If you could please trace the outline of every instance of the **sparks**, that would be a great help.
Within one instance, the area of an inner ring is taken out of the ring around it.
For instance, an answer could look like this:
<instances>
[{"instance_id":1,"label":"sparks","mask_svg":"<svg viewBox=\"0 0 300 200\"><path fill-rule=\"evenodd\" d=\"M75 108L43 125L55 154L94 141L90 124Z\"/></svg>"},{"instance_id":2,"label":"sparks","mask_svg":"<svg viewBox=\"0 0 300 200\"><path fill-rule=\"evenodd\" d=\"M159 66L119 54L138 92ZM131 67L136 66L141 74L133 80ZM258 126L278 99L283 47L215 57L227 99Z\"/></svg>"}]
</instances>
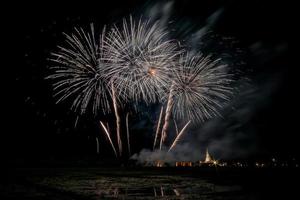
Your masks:
<instances>
[{"instance_id":1,"label":"sparks","mask_svg":"<svg viewBox=\"0 0 300 200\"><path fill-rule=\"evenodd\" d=\"M203 122L212 117L220 115L220 111L229 100L232 94L232 76L227 65L222 64L221 59L212 59L212 56L205 56L201 54L193 56L178 49L177 43L173 40L168 39L168 31L161 27L158 22L153 23L141 20L135 21L130 16L129 20L124 19L121 26L116 25L107 31L103 30L99 37L95 35L94 28L91 24L91 30L75 29L75 33L66 36L66 44L58 48L58 52L52 53L51 60L55 65L49 68L54 72L46 78L53 80L54 91L59 103L67 99L73 99L71 108L84 114L90 107L96 116L100 110L105 114L114 112L116 120L116 137L117 151L111 138L111 133L100 120L100 123L116 155L122 157L123 145L121 134L121 116L123 104L144 102L148 104L155 103L165 103L161 109L153 145L153 151L160 136L159 150L167 139L171 119L173 119L176 130L176 136L168 152L174 148L190 123ZM126 128L128 151L130 155L130 139L127 113L126 118ZM188 121L179 133L176 121L183 119ZM99 152L99 144L97 140L97 152Z\"/></svg>"},{"instance_id":2,"label":"sparks","mask_svg":"<svg viewBox=\"0 0 300 200\"><path fill-rule=\"evenodd\" d=\"M164 95L165 89L169 87L171 73L178 54L176 42L167 39L168 32L160 27L157 22L152 24L148 21L142 21L141 19L136 23L130 16L129 21L123 19L123 26L114 26L108 35L105 47L107 58L112 65L107 66L105 75L107 78L114 77L114 84L120 96L125 99L137 101L143 101L148 104L160 101Z\"/></svg>"},{"instance_id":3,"label":"sparks","mask_svg":"<svg viewBox=\"0 0 300 200\"><path fill-rule=\"evenodd\" d=\"M153 67L149 67L148 72L149 75L151 76L155 76L156 74L156 69Z\"/></svg>"},{"instance_id":4,"label":"sparks","mask_svg":"<svg viewBox=\"0 0 300 200\"><path fill-rule=\"evenodd\" d=\"M174 82L174 94L172 110L175 116L180 119L189 119L195 122L198 121L203 122L207 119L211 118L220 114L219 110L223 108L225 103L228 102L232 93L232 88L230 85L232 82L232 74L229 73L229 69L227 65L221 64L221 59L212 60L210 56L196 55L198 56L190 56L189 54L181 55L179 65L175 72Z\"/></svg>"},{"instance_id":5,"label":"sparks","mask_svg":"<svg viewBox=\"0 0 300 200\"><path fill-rule=\"evenodd\" d=\"M49 59L55 64L49 68L54 72L45 79L52 79L55 93L55 97L57 97L57 103L67 99L73 99L72 107L71 108L83 114L87 111L89 105L91 106L94 114L96 114L100 109L105 113L110 112L109 102L110 98L105 79L102 75L106 64L103 55L103 46L105 34L105 28L100 36L100 40L97 41L98 36L95 36L93 24L89 33L80 28L75 30L75 33L70 35L65 34L66 40L66 45L59 47L57 52L52 53L52 57Z\"/></svg>"}]
</instances>

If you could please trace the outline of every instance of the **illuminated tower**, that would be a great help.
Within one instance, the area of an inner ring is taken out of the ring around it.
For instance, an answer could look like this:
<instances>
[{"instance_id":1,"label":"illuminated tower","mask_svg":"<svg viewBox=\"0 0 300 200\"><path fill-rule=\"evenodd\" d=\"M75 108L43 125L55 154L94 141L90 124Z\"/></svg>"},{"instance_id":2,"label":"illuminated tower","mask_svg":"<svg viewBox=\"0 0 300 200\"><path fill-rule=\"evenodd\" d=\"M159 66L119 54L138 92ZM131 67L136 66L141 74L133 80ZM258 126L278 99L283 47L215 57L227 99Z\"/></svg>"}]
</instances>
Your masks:
<instances>
[{"instance_id":1,"label":"illuminated tower","mask_svg":"<svg viewBox=\"0 0 300 200\"><path fill-rule=\"evenodd\" d=\"M206 154L205 158L204 163L212 163L213 161L212 157L209 155L208 149L207 147Z\"/></svg>"}]
</instances>

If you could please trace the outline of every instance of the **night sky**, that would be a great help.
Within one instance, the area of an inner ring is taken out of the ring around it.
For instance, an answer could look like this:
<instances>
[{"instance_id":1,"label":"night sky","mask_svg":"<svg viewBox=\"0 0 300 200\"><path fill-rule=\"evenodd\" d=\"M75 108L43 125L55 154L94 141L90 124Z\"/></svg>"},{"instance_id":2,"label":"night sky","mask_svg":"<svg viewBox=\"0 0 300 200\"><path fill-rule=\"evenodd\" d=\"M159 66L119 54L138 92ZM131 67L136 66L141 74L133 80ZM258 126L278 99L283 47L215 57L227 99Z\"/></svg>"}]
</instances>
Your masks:
<instances>
[{"instance_id":1,"label":"night sky","mask_svg":"<svg viewBox=\"0 0 300 200\"><path fill-rule=\"evenodd\" d=\"M50 82L44 79L49 73L48 67L50 63L47 59L52 51L64 41L63 32L70 34L75 26L88 27L91 22L100 29L106 24L112 24L131 14L138 16L141 14L147 16L149 12L159 1L119 1L111 0L105 3L88 3L84 1L75 5L64 5L52 3L41 3L37 5L19 5L17 9L14 5L9 6L7 16L2 19L6 22L2 27L8 36L3 39L7 48L3 49L8 53L2 62L2 77L4 81L2 95L4 112L4 125L1 132L1 152L7 160L21 159L28 160L37 160L47 158L68 157L87 154L93 151L87 140L88 135L93 137L99 133L99 128L92 115L87 115L80 119L77 128L74 128L76 116L69 108L68 102L56 105ZM289 61L291 33L292 25L284 1L278 3L262 1L245 1L179 0L172 3L170 19L181 30L185 29L189 32L195 32L210 23L209 19L214 19L214 13L221 12L212 28L215 34L222 38L231 38L235 43L231 50L241 66L242 75L249 78L254 91L251 98L244 98L238 103L243 108L248 108L244 115L239 113L239 118L245 118L241 130L250 135L251 140L241 141L240 146L245 146L244 151L251 147L251 151L244 156L256 155L297 156L298 115L299 111L298 102L298 66ZM136 152L147 137L141 134L135 136ZM103 154L111 155L108 144L104 142ZM182 32L177 35L181 39L188 36ZM132 125L137 129L146 128L139 125ZM154 126L149 122L144 126Z\"/></svg>"}]
</instances>

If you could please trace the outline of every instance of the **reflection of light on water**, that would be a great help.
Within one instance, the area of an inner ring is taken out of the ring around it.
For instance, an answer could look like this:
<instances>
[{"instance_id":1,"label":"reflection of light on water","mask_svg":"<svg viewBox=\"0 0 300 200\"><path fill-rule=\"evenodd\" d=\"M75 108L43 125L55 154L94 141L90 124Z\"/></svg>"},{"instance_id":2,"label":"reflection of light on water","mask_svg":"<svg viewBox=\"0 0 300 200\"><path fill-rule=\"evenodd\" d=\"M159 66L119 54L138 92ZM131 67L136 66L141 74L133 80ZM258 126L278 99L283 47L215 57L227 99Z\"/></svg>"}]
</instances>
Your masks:
<instances>
[{"instance_id":1,"label":"reflection of light on water","mask_svg":"<svg viewBox=\"0 0 300 200\"><path fill-rule=\"evenodd\" d=\"M115 198L118 197L119 193L119 189L117 188L116 187L113 191L113 195Z\"/></svg>"},{"instance_id":2,"label":"reflection of light on water","mask_svg":"<svg viewBox=\"0 0 300 200\"><path fill-rule=\"evenodd\" d=\"M173 189L174 192L176 196L180 196L180 194L178 190L177 189Z\"/></svg>"},{"instance_id":3,"label":"reflection of light on water","mask_svg":"<svg viewBox=\"0 0 300 200\"><path fill-rule=\"evenodd\" d=\"M162 186L156 187L155 186L151 188L147 187L135 188L123 188L111 186L107 187L108 188L102 187L97 189L96 193L99 198L109 198L107 199L114 198L121 198L130 197L134 198L136 196L153 197L170 197L181 196L181 192L179 192L178 188L174 188L171 186L166 186L160 185Z\"/></svg>"},{"instance_id":4,"label":"reflection of light on water","mask_svg":"<svg viewBox=\"0 0 300 200\"><path fill-rule=\"evenodd\" d=\"M163 198L164 194L164 190L162 185L161 187L161 195Z\"/></svg>"},{"instance_id":5,"label":"reflection of light on water","mask_svg":"<svg viewBox=\"0 0 300 200\"><path fill-rule=\"evenodd\" d=\"M139 198L150 199L154 197L156 198L169 199L189 199L190 195L196 195L198 200L202 195L211 197L215 197L219 193L240 191L241 188L238 186L221 186L210 183L204 181L198 180L196 185L193 184L190 179L185 179L180 181L176 179L176 183L173 184L169 183L155 185L157 184L157 182L149 185L144 185L139 183L138 185L134 184L130 186L131 185L122 184L123 186L118 185L120 182L104 182L101 184L97 184L96 194L98 199L134 199ZM164 181L164 179L161 180Z\"/></svg>"},{"instance_id":6,"label":"reflection of light on water","mask_svg":"<svg viewBox=\"0 0 300 200\"><path fill-rule=\"evenodd\" d=\"M191 195L197 199L202 199L199 197L205 197L204 200L208 197L214 199L214 197L221 197L219 196L227 192L237 192L241 191L241 187L237 185L223 186L225 185L217 185L203 181L198 180L196 185L193 184L189 178L188 180L176 181L176 184L150 185L146 186L140 185L135 186L137 187L126 185L123 187L118 186L116 182L112 183L107 183L97 185L97 190L96 194L98 199L138 199L142 198L147 199L155 198L166 199L190 199Z\"/></svg>"},{"instance_id":7,"label":"reflection of light on water","mask_svg":"<svg viewBox=\"0 0 300 200\"><path fill-rule=\"evenodd\" d=\"M154 196L157 197L157 194L156 189L157 188L153 187L154 192Z\"/></svg>"}]
</instances>

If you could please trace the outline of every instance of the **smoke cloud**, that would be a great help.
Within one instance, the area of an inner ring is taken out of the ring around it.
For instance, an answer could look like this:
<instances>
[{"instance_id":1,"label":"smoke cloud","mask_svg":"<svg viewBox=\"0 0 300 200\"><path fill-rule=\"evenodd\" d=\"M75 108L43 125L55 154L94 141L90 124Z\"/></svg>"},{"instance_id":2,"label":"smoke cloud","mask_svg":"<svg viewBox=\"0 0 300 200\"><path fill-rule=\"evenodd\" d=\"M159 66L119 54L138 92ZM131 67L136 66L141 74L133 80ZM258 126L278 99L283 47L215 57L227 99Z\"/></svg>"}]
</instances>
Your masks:
<instances>
[{"instance_id":1,"label":"smoke cloud","mask_svg":"<svg viewBox=\"0 0 300 200\"><path fill-rule=\"evenodd\" d=\"M270 96L276 88L278 84L271 81L266 81L266 84L258 88L251 84L245 85L240 88L238 95L235 96L231 104L226 107L223 112L221 117L214 118L201 125L195 125L187 130L176 147L169 152L165 150L158 150L152 151L144 148L140 153L134 155L130 158L144 164L145 164L161 160L166 163L173 164L177 161L197 161L205 159L204 158L207 147L211 155L216 159L228 159L241 158L255 153L259 150L259 146L256 133L257 132L252 124L256 113L270 101ZM241 84L246 80L242 80L237 84Z\"/></svg>"},{"instance_id":2,"label":"smoke cloud","mask_svg":"<svg viewBox=\"0 0 300 200\"><path fill-rule=\"evenodd\" d=\"M200 151L194 150L196 149L191 148L189 143L184 143L186 144L178 144L175 149L169 152L166 150L158 150L152 151L147 149L143 149L140 153L132 155L131 159L136 160L137 160L138 163L148 165L153 165L154 162L158 161L162 161L171 165L173 165L177 161L198 161L200 156Z\"/></svg>"},{"instance_id":3,"label":"smoke cloud","mask_svg":"<svg viewBox=\"0 0 300 200\"><path fill-rule=\"evenodd\" d=\"M216 159L229 159L240 158L260 152L260 147L254 119L258 112L271 101L271 96L278 87L280 78L278 74L261 74L256 77L252 77L251 83L248 79L242 78L236 82L236 88L238 88L230 104L221 113L222 117L217 117L209 120L202 124L198 125L190 126L177 145L171 152L145 149L134 155L130 158L144 164L161 160L172 165L176 161L194 161L203 160L207 148L212 156ZM234 38L226 37L214 37L217 35L211 34L217 25L219 18L227 11L223 8L220 8L207 17L206 21L202 23L201 27L191 23L186 19L178 19L173 25L168 22L172 13L173 2L169 1L164 3L158 3L151 6L147 13L152 16L162 19L164 25L173 26L171 30L176 30L174 35L179 38L189 47L189 51L196 53L201 52L205 54L216 53L218 57L221 57L225 63L237 67L245 64L242 59L244 52L240 49L235 49L234 45L236 42ZM281 44L272 52L265 48L259 41L248 48L255 60L257 58L265 62L287 48L285 44ZM174 128L170 127L170 136L174 135ZM178 122L179 126L185 122ZM256 63L258 66L264 63ZM264 57L264 59L259 58Z\"/></svg>"}]
</instances>

